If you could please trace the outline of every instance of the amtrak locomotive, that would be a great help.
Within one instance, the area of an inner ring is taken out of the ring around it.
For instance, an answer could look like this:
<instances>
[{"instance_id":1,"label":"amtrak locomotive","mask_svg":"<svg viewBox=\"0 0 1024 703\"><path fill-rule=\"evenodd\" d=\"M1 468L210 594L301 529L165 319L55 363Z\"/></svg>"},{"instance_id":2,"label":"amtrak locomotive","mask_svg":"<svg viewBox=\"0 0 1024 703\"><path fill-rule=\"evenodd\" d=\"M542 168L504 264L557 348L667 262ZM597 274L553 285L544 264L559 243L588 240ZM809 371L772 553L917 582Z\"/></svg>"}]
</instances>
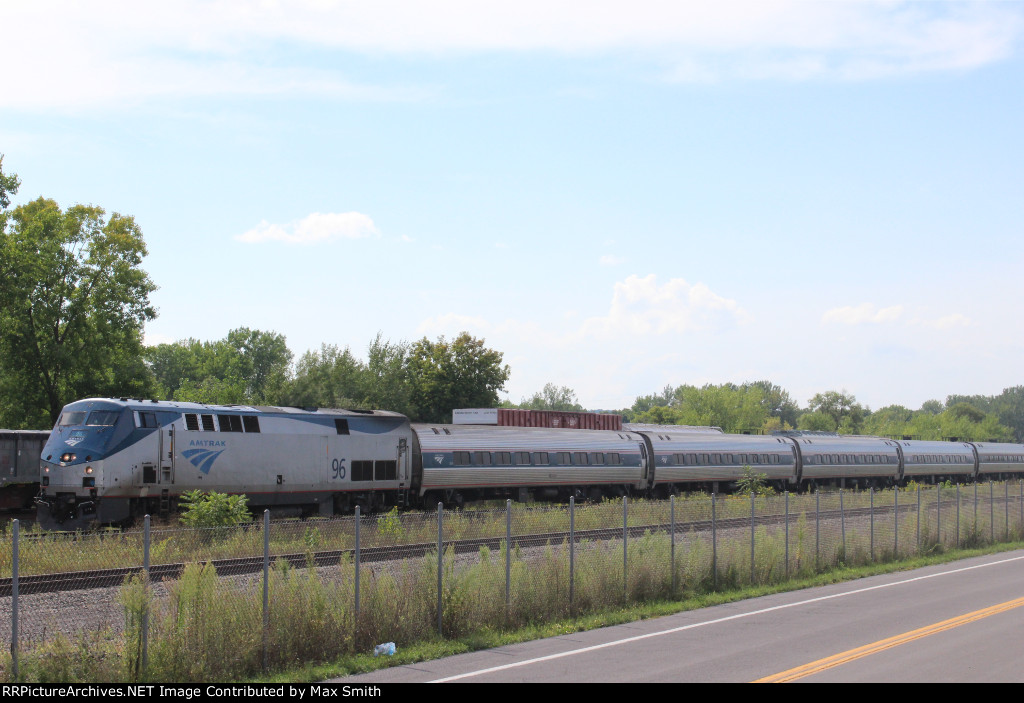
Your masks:
<instances>
[{"instance_id":1,"label":"amtrak locomotive","mask_svg":"<svg viewBox=\"0 0 1024 703\"><path fill-rule=\"evenodd\" d=\"M123 399L83 399L65 407L41 454L37 521L47 529L75 529L126 522L140 515L172 511L183 493L196 489L248 496L250 507L291 515L330 515L350 512L357 504L366 510L392 507L459 506L464 501L491 498L566 500L571 494L583 499L628 495L666 496L677 491L711 487L738 480L748 465L782 488L843 479L862 484L891 484L910 478L966 480L1024 474L1024 444L902 441L870 437L726 435L715 429L625 424L622 430L589 430L410 423L405 416L392 412L211 405Z\"/></svg>"}]
</instances>

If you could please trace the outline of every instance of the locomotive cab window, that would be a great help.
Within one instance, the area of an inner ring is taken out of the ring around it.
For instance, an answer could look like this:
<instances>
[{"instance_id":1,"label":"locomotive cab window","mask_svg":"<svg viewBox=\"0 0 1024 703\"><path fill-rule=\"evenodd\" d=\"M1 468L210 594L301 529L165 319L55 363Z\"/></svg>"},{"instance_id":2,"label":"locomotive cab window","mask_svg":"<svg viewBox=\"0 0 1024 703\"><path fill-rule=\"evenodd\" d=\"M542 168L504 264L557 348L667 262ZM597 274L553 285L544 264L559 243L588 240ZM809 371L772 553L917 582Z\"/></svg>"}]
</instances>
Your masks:
<instances>
[{"instance_id":1,"label":"locomotive cab window","mask_svg":"<svg viewBox=\"0 0 1024 703\"><path fill-rule=\"evenodd\" d=\"M241 416L235 415L218 415L219 424L221 432L242 432L242 427Z\"/></svg>"},{"instance_id":2,"label":"locomotive cab window","mask_svg":"<svg viewBox=\"0 0 1024 703\"><path fill-rule=\"evenodd\" d=\"M86 415L86 412L82 411L74 411L70 412L62 412L58 425L63 427L70 426L80 425L84 423Z\"/></svg>"},{"instance_id":3,"label":"locomotive cab window","mask_svg":"<svg viewBox=\"0 0 1024 703\"><path fill-rule=\"evenodd\" d=\"M88 414L87 426L113 426L116 422L120 413L116 411L94 411ZM144 413L151 415L155 418L154 413ZM140 412L140 415L145 414Z\"/></svg>"}]
</instances>

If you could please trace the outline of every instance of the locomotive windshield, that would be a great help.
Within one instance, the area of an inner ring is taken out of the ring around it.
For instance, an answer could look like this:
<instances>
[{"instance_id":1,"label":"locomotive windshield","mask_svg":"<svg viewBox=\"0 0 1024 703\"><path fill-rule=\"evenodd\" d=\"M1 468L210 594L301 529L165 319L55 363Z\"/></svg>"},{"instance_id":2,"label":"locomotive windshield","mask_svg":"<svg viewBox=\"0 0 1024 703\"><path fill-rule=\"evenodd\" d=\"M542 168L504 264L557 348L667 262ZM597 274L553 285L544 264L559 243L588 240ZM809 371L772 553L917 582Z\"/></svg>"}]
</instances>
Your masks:
<instances>
[{"instance_id":1,"label":"locomotive windshield","mask_svg":"<svg viewBox=\"0 0 1024 703\"><path fill-rule=\"evenodd\" d=\"M80 425L84 424L87 413L84 411L66 411L61 414L58 424L59 426L64 427Z\"/></svg>"},{"instance_id":2,"label":"locomotive windshield","mask_svg":"<svg viewBox=\"0 0 1024 703\"><path fill-rule=\"evenodd\" d=\"M89 414L88 421L85 423L89 426L114 426L120 416L120 411L94 411Z\"/></svg>"}]
</instances>

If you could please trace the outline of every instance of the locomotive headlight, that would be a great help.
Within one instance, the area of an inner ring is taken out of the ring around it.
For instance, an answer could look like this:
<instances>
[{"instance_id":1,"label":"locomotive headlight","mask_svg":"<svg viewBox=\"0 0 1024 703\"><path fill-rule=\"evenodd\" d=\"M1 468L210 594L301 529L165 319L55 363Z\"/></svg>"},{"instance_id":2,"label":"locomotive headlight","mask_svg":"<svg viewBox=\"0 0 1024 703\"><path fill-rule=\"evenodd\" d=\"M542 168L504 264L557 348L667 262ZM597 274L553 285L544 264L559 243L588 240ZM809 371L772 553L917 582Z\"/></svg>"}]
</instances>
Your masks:
<instances>
[{"instance_id":1,"label":"locomotive headlight","mask_svg":"<svg viewBox=\"0 0 1024 703\"><path fill-rule=\"evenodd\" d=\"M44 467L43 469L44 473L49 473L50 469L49 467Z\"/></svg>"},{"instance_id":2,"label":"locomotive headlight","mask_svg":"<svg viewBox=\"0 0 1024 703\"><path fill-rule=\"evenodd\" d=\"M85 469L85 473L90 476L93 472L93 467L89 466L88 465Z\"/></svg>"},{"instance_id":3,"label":"locomotive headlight","mask_svg":"<svg viewBox=\"0 0 1024 703\"><path fill-rule=\"evenodd\" d=\"M66 453L60 456L60 460L63 462L69 462L73 461L76 457L75 453Z\"/></svg>"}]
</instances>

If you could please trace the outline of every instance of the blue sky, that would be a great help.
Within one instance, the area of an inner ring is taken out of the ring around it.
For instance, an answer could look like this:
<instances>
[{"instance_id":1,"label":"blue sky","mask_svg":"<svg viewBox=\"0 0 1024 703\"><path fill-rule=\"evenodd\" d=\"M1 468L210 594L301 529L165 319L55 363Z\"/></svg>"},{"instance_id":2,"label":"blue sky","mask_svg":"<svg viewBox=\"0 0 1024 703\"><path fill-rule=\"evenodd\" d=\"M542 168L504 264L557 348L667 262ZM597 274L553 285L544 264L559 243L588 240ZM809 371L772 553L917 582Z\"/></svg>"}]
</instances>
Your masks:
<instances>
[{"instance_id":1,"label":"blue sky","mask_svg":"<svg viewBox=\"0 0 1024 703\"><path fill-rule=\"evenodd\" d=\"M1024 162L1023 3L715 2L330 2L100 2L0 2L0 25L9 64L0 98L0 154L24 182L17 203L45 194L65 206L81 201L135 216L146 237L159 317L146 327L148 342L219 338L239 325L281 332L297 355L322 343L349 346L359 356L377 333L395 341L469 332L503 353L512 370L506 395L517 401L550 382L571 387L588 408L619 408L663 386L769 379L804 403L816 392L843 388L873 408L895 403L912 406L953 393L994 394L1019 383L1024 334L1019 312Z\"/></svg>"}]
</instances>

